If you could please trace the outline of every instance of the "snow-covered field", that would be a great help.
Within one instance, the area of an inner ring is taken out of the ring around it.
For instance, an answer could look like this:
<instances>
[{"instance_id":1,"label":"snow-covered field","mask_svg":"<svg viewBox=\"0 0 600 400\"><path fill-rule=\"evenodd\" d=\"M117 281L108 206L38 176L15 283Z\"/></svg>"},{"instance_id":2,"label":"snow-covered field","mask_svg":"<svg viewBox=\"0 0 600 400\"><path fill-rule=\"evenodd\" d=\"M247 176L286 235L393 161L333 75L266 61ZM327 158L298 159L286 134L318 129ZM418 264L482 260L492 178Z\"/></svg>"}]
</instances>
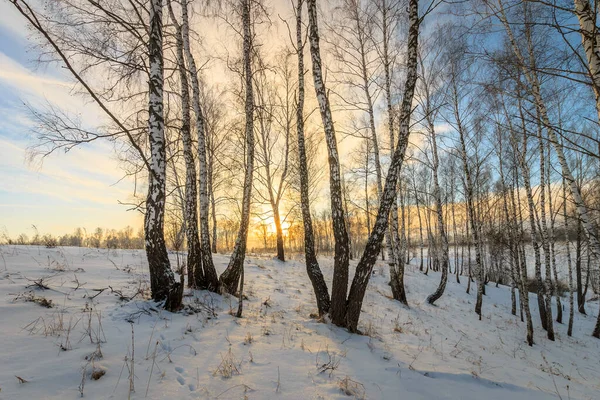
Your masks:
<instances>
[{"instance_id":1,"label":"snow-covered field","mask_svg":"<svg viewBox=\"0 0 600 400\"><path fill-rule=\"evenodd\" d=\"M176 314L163 311L147 299L147 266L143 251L0 246L0 399L73 399L81 397L95 399L177 399L181 398L234 399L322 399L337 398L402 399L600 399L600 341L590 336L598 310L598 300L587 303L588 316L576 315L573 338L566 337L566 325L556 325L557 342L548 342L539 324L537 310L533 309L536 343L532 349L525 344L525 324L510 314L510 293L507 287L488 285L481 322L473 312L475 291L465 294L466 277L459 286L451 276L446 293L433 307L426 304L425 297L435 289L440 275L430 272L427 277L409 265L406 280L410 309L390 300L386 264L377 265L364 302L360 325L365 336L356 335L310 317L316 310L312 290L300 259L284 263L252 256L246 258L246 296L243 319L229 315L237 309L237 299L203 292L186 293L186 310ZM320 259L325 277L331 279L332 261ZM224 269L229 258L214 256L219 272Z\"/></svg>"}]
</instances>

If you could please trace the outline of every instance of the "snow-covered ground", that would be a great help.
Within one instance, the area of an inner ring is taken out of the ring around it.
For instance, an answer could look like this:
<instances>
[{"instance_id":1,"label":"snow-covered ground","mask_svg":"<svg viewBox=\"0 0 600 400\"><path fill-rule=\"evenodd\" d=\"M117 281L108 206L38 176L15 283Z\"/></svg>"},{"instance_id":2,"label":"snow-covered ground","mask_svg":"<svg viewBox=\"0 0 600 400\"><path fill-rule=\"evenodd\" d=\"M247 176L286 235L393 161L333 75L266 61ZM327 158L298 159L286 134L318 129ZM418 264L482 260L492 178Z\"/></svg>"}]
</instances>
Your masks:
<instances>
[{"instance_id":1,"label":"snow-covered ground","mask_svg":"<svg viewBox=\"0 0 600 400\"><path fill-rule=\"evenodd\" d=\"M451 276L445 295L432 307L424 299L435 289L440 275L431 271L427 277L409 265L406 280L410 309L390 299L386 264L376 266L363 306L360 326L365 335L356 335L310 317L316 310L311 287L300 259L284 263L252 256L247 256L244 316L241 320L231 315L237 308L237 299L203 292L186 293L186 310L176 314L162 311L148 299L147 266L143 251L0 246L0 399L72 399L81 397L96 399L177 399L181 398L234 399L321 399L353 397L375 399L600 399L600 341L590 336L598 310L598 300L587 303L588 316L576 315L573 338L566 337L566 325L556 325L557 341L548 342L539 324L537 310L533 309L536 343L532 349L525 342L525 324L510 314L510 289L489 284L484 301L482 322L473 312L475 290L466 295L466 277L459 286ZM330 280L333 261L321 258L323 273ZM219 272L224 269L229 258L220 255L214 256Z\"/></svg>"}]
</instances>

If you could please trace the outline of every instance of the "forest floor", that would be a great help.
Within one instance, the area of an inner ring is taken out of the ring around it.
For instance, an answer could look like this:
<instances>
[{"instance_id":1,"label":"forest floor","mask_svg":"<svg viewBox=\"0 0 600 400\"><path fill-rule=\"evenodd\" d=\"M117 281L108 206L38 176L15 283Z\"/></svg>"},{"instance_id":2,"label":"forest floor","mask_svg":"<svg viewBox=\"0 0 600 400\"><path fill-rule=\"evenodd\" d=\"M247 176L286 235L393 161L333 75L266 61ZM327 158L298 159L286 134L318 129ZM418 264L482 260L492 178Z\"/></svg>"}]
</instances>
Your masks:
<instances>
[{"instance_id":1,"label":"forest floor","mask_svg":"<svg viewBox=\"0 0 600 400\"><path fill-rule=\"evenodd\" d=\"M367 290L359 327L365 335L355 335L310 316L317 311L312 289L301 260L279 261L248 255L246 259L244 317L234 318L238 299L199 291L185 293L185 309L178 313L165 312L144 297L148 295L147 266L143 251L13 246L0 246L0 399L105 399L239 399L326 399L335 398L402 399L600 399L600 341L590 336L598 310L598 299L587 303L588 316L576 314L573 337L568 337L566 324L555 324L556 342L548 341L539 323L537 303L531 295L536 345L529 347L525 341L525 324L510 313L510 288L489 283L483 305L483 318L480 322L474 312L475 284L470 295L465 292L467 279L461 276L461 285L451 276L444 296L432 307L424 300L438 285L439 273L421 274L414 265L407 266L406 284L409 309L390 299L387 265L379 260ZM320 264L329 283L332 272L332 260L323 257ZM228 263L227 255L214 255L220 273ZM568 320L568 301L564 299L564 320ZM170 255L175 266L176 254Z\"/></svg>"}]
</instances>

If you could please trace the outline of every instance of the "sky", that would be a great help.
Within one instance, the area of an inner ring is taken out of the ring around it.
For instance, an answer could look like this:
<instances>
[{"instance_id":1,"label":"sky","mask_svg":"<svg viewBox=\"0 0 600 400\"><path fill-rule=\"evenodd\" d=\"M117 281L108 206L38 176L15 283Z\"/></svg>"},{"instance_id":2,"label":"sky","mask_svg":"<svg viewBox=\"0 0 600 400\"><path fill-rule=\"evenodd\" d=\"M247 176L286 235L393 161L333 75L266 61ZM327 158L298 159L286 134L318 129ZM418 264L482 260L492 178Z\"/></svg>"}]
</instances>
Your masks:
<instances>
[{"instance_id":1,"label":"sky","mask_svg":"<svg viewBox=\"0 0 600 400\"><path fill-rule=\"evenodd\" d=\"M37 51L32 48L28 39L30 33L25 27L23 18L14 11L8 2L0 2L0 177L0 232L16 238L20 233L32 234L34 224L40 233L61 234L72 232L76 227L84 227L89 231L97 227L120 229L128 225L138 229L142 222L141 216L118 202L128 202L132 193L132 183L127 180L120 181L124 173L120 170L111 144L98 142L81 146L68 152L60 151L41 160L29 162L29 150L34 143L34 125L25 104L40 105L47 103L60 104L63 109L74 110L88 121L98 117L94 107L79 95L72 93L73 83L60 68L36 65Z\"/></svg>"},{"instance_id":2,"label":"sky","mask_svg":"<svg viewBox=\"0 0 600 400\"><path fill-rule=\"evenodd\" d=\"M73 92L74 85L71 77L58 65L37 65L35 61L38 55L37 50L31 46L32 41L24 20L8 2L0 2L0 122L0 217L0 233L15 238L21 233L34 234L33 224L40 233L58 235L71 232L79 226L91 231L97 227L121 229L128 225L137 230L142 226L142 216L118 202L127 202L131 197L134 186L130 180L121 180L123 172L119 167L111 143L99 141L74 148L67 153L59 151L45 158L30 162L30 149L35 143L35 126L25 104L41 106L51 103L81 118L88 127L101 124L103 116L87 98ZM211 48L223 57L238 48L228 46L234 39L226 23L221 22L210 25L216 29L201 27L204 47ZM272 52L283 46L288 40L287 28L275 17L269 39L261 43L265 52ZM343 157L349 156L359 139L338 137L339 150ZM276 0L273 4L272 14L290 18L291 12L288 2ZM213 84L224 85L230 76L222 72L216 73L211 69L210 77ZM324 186L316 206L328 206L327 191Z\"/></svg>"}]
</instances>

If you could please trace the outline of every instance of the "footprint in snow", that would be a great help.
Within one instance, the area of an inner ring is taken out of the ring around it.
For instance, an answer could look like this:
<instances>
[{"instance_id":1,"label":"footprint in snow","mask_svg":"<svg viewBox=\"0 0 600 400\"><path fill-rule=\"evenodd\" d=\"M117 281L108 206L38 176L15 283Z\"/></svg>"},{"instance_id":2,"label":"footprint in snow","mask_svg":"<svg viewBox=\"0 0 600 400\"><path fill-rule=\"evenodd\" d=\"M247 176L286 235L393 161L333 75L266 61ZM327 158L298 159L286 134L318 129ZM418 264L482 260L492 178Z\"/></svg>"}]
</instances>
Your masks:
<instances>
[{"instance_id":1,"label":"footprint in snow","mask_svg":"<svg viewBox=\"0 0 600 400\"><path fill-rule=\"evenodd\" d=\"M176 367L174 368L177 373L177 378L176 378L178 382L181 386L185 386L186 384L186 380L184 376L187 375L184 368L182 367ZM189 390L193 392L194 391L196 390L196 385L194 384L191 384L187 385Z\"/></svg>"}]
</instances>

